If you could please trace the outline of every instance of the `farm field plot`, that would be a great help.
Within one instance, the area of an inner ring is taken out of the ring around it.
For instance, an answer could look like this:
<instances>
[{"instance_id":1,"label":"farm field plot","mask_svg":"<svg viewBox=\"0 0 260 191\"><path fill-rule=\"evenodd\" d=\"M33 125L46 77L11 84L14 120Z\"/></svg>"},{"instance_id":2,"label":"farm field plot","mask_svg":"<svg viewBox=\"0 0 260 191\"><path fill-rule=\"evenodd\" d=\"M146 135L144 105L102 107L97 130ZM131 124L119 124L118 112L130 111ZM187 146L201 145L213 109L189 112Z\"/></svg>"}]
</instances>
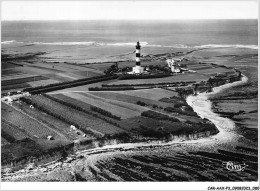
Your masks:
<instances>
[{"instance_id":1,"label":"farm field plot","mask_svg":"<svg viewBox=\"0 0 260 191\"><path fill-rule=\"evenodd\" d=\"M20 73L17 73L13 75L2 76L1 81L9 80L13 80L25 78L37 76L38 75L27 74L22 72L18 72Z\"/></svg>"},{"instance_id":2,"label":"farm field plot","mask_svg":"<svg viewBox=\"0 0 260 191\"><path fill-rule=\"evenodd\" d=\"M13 64L15 63L7 62L1 62L1 69L7 69L19 67L19 65Z\"/></svg>"},{"instance_id":3,"label":"farm field plot","mask_svg":"<svg viewBox=\"0 0 260 191\"><path fill-rule=\"evenodd\" d=\"M135 111L140 112L147 111L147 108L138 105L123 101L110 99L105 99L101 97L91 94L87 93L80 93L86 95L90 98L96 99L100 101L110 103L114 105L119 106L123 108L125 108Z\"/></svg>"},{"instance_id":4,"label":"farm field plot","mask_svg":"<svg viewBox=\"0 0 260 191\"><path fill-rule=\"evenodd\" d=\"M58 71L52 71L54 70L44 68L40 68L28 66L25 66L19 69L20 71L25 73L38 75L45 76L45 74L53 74L57 72Z\"/></svg>"},{"instance_id":5,"label":"farm field plot","mask_svg":"<svg viewBox=\"0 0 260 191\"><path fill-rule=\"evenodd\" d=\"M117 92L107 91L96 91L98 92L92 91L94 92L88 92L88 94L91 94L96 96L101 97L105 99L117 100L119 101L131 103L135 104L139 101L146 103L144 104L152 105L154 104L163 107L168 107L174 104L166 103L154 100L148 98L144 98L121 93L116 91Z\"/></svg>"},{"instance_id":6,"label":"farm field plot","mask_svg":"<svg viewBox=\"0 0 260 191\"><path fill-rule=\"evenodd\" d=\"M199 64L197 65L189 66L188 69L195 70L195 71L198 70L209 69L213 69L214 67L212 65L208 64Z\"/></svg>"},{"instance_id":7,"label":"farm field plot","mask_svg":"<svg viewBox=\"0 0 260 191\"><path fill-rule=\"evenodd\" d=\"M87 90L91 87L101 87L103 83L104 84L107 84L115 81L117 80L109 80L107 81L99 82L85 85L81 86L74 87L61 90L54 91L51 93L57 93L72 92L77 92L84 91L82 92L89 91Z\"/></svg>"},{"instance_id":8,"label":"farm field plot","mask_svg":"<svg viewBox=\"0 0 260 191\"><path fill-rule=\"evenodd\" d=\"M78 76L72 73L66 73L68 72L64 73L66 72L62 73L56 73L57 75L62 77L70 79L75 80L82 78L81 76Z\"/></svg>"},{"instance_id":9,"label":"farm field plot","mask_svg":"<svg viewBox=\"0 0 260 191\"><path fill-rule=\"evenodd\" d=\"M29 137L27 134L18 129L18 127L15 127L9 123L2 120L1 121L1 130L3 131L14 138L16 140L21 140L26 138Z\"/></svg>"},{"instance_id":10,"label":"farm field plot","mask_svg":"<svg viewBox=\"0 0 260 191\"><path fill-rule=\"evenodd\" d=\"M64 118L68 119L76 124L78 124L83 128L89 128L99 132L102 134L113 134L123 132L125 131L104 121L98 118L92 116L85 113L68 107L63 105L43 96L32 96L32 100L39 105L52 112L63 117Z\"/></svg>"},{"instance_id":11,"label":"farm field plot","mask_svg":"<svg viewBox=\"0 0 260 191\"><path fill-rule=\"evenodd\" d=\"M93 68L95 69L85 67L81 65L75 64L61 63L57 64L60 65L58 66L66 70L67 71L69 71L74 73L79 72L91 72L97 74L104 74L103 72L98 70L99 69Z\"/></svg>"},{"instance_id":12,"label":"farm field plot","mask_svg":"<svg viewBox=\"0 0 260 191\"><path fill-rule=\"evenodd\" d=\"M209 75L217 73L223 73L232 71L229 69L219 67L215 68L213 69L215 70L211 69L204 69L197 72L198 73L202 74Z\"/></svg>"},{"instance_id":13,"label":"farm field plot","mask_svg":"<svg viewBox=\"0 0 260 191\"><path fill-rule=\"evenodd\" d=\"M158 101L159 99L167 97L178 96L178 93L163 89L159 88L155 88L153 89L135 90L130 90L117 92L121 94L127 95L149 99Z\"/></svg>"},{"instance_id":14,"label":"farm field plot","mask_svg":"<svg viewBox=\"0 0 260 191\"><path fill-rule=\"evenodd\" d=\"M115 63L109 62L108 63L92 64L83 65L81 66L87 69L93 70L97 70L103 73L103 71L104 71L108 68L114 64Z\"/></svg>"},{"instance_id":15,"label":"farm field plot","mask_svg":"<svg viewBox=\"0 0 260 191\"><path fill-rule=\"evenodd\" d=\"M15 84L20 84L33 81L44 80L48 79L48 78L41 76L31 76L33 77L28 77L16 79L4 80L4 81L2 80L1 82L2 86L14 85Z\"/></svg>"},{"instance_id":16,"label":"farm field plot","mask_svg":"<svg viewBox=\"0 0 260 191\"><path fill-rule=\"evenodd\" d=\"M102 75L104 73L100 73L99 71L99 73L95 71L76 71L78 72L73 72L73 73L81 76L85 78L88 78Z\"/></svg>"},{"instance_id":17,"label":"farm field plot","mask_svg":"<svg viewBox=\"0 0 260 191\"><path fill-rule=\"evenodd\" d=\"M55 129L62 133L64 135L71 140L73 140L78 139L80 135L76 135L78 134L74 131L71 131L70 126L72 124L69 124L63 121L49 115L41 111L36 108L31 109L25 102L22 106L16 106L18 107L24 111L24 112L38 120L44 123L50 127Z\"/></svg>"},{"instance_id":18,"label":"farm field plot","mask_svg":"<svg viewBox=\"0 0 260 191\"><path fill-rule=\"evenodd\" d=\"M184 81L182 82L193 81L200 81L207 80L208 78L207 76L197 73L196 74L190 73L186 73L184 74L180 74L167 77L162 78L150 79L141 79L123 80L118 80L114 82L110 83L109 84L109 85L113 85L113 84L117 85L122 84L148 84L155 83L153 84L162 83L167 83L179 82Z\"/></svg>"},{"instance_id":19,"label":"farm field plot","mask_svg":"<svg viewBox=\"0 0 260 191\"><path fill-rule=\"evenodd\" d=\"M2 69L1 72L1 77L13 76L21 74L23 74L23 73L14 69Z\"/></svg>"},{"instance_id":20,"label":"farm field plot","mask_svg":"<svg viewBox=\"0 0 260 191\"><path fill-rule=\"evenodd\" d=\"M49 94L48 95L54 98L58 99L62 101L67 102L79 107L90 111L90 109L91 105L87 103L83 102L80 100L72 98L68 96L65 95L67 94L51 94L53 93Z\"/></svg>"},{"instance_id":21,"label":"farm field plot","mask_svg":"<svg viewBox=\"0 0 260 191\"><path fill-rule=\"evenodd\" d=\"M42 75L56 81L63 82L73 81L74 79L58 75L57 73L51 73L47 74L44 74Z\"/></svg>"},{"instance_id":22,"label":"farm field plot","mask_svg":"<svg viewBox=\"0 0 260 191\"><path fill-rule=\"evenodd\" d=\"M2 92L3 94L5 90L6 91L8 91L13 90L11 91L16 90L20 90L24 88L30 87L30 85L26 83L20 83L22 84L17 84L11 85L1 86L1 90L4 91Z\"/></svg>"},{"instance_id":23,"label":"farm field plot","mask_svg":"<svg viewBox=\"0 0 260 191\"><path fill-rule=\"evenodd\" d=\"M30 136L38 138L45 138L49 135L56 137L56 133L48 128L47 126L30 117L6 104L2 102L1 109L1 118L20 128L24 129Z\"/></svg>"},{"instance_id":24,"label":"farm field plot","mask_svg":"<svg viewBox=\"0 0 260 191\"><path fill-rule=\"evenodd\" d=\"M141 112L147 110L147 109L140 108L130 105L125 104L127 103L121 102L120 105L116 105L114 104L112 99L109 103L109 100L105 101L105 99L100 98L91 96L87 94L83 93L67 93L64 95L71 97L71 98L75 98L84 102L103 109L110 112L115 115L118 116L119 116L123 119L124 119L136 116L140 116ZM122 106L123 104L123 108ZM131 110L130 108L131 106Z\"/></svg>"},{"instance_id":25,"label":"farm field plot","mask_svg":"<svg viewBox=\"0 0 260 191\"><path fill-rule=\"evenodd\" d=\"M60 81L49 79L45 80L42 80L30 82L27 82L27 84L28 84L32 87L43 86L56 83L60 83L58 82Z\"/></svg>"}]
</instances>

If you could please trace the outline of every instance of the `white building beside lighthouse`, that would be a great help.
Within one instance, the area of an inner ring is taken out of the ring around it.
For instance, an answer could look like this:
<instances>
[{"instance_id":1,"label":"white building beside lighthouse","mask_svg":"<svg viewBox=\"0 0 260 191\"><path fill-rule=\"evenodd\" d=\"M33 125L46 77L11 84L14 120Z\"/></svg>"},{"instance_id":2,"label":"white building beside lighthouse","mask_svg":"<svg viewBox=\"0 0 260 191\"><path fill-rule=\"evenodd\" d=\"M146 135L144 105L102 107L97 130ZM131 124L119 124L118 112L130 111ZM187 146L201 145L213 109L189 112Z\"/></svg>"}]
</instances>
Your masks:
<instances>
[{"instance_id":1,"label":"white building beside lighthouse","mask_svg":"<svg viewBox=\"0 0 260 191\"><path fill-rule=\"evenodd\" d=\"M144 67L141 67L141 63L140 56L141 55L140 51L141 47L139 42L138 40L136 47L136 65L137 66L133 67L132 73L135 74L140 74L144 72Z\"/></svg>"},{"instance_id":2,"label":"white building beside lighthouse","mask_svg":"<svg viewBox=\"0 0 260 191\"><path fill-rule=\"evenodd\" d=\"M182 61L182 59L175 59L171 58L173 59L167 59L166 61L168 64L168 66L171 70L171 72L176 73L180 73L181 72L180 65L177 63Z\"/></svg>"}]
</instances>

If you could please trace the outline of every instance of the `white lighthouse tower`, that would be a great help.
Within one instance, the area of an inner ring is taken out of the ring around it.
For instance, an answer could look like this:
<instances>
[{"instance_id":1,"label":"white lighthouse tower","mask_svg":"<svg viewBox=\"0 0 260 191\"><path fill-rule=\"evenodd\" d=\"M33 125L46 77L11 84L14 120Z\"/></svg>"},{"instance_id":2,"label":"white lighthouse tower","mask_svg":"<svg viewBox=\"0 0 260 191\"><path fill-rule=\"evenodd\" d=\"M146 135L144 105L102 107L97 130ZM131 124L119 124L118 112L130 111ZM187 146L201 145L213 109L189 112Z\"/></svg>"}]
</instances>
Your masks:
<instances>
[{"instance_id":1,"label":"white lighthouse tower","mask_svg":"<svg viewBox=\"0 0 260 191\"><path fill-rule=\"evenodd\" d=\"M131 71L135 74L140 74L144 72L144 67L141 67L141 63L140 56L141 55L140 51L141 47L139 42L138 40L136 47L136 65L137 66L133 67L133 71Z\"/></svg>"}]
</instances>

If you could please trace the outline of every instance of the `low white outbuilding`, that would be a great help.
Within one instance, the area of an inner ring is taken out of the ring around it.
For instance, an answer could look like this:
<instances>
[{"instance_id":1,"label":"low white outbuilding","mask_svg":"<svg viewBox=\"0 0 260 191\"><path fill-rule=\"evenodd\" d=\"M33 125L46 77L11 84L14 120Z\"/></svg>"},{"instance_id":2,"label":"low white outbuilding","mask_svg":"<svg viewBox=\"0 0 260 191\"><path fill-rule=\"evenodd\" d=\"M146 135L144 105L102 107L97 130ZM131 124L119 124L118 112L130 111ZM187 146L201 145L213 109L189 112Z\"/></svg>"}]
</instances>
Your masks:
<instances>
[{"instance_id":1,"label":"low white outbuilding","mask_svg":"<svg viewBox=\"0 0 260 191\"><path fill-rule=\"evenodd\" d=\"M69 127L73 130L74 130L78 129L73 125L72 125Z\"/></svg>"},{"instance_id":2,"label":"low white outbuilding","mask_svg":"<svg viewBox=\"0 0 260 191\"><path fill-rule=\"evenodd\" d=\"M53 136L49 135L48 137L47 135L47 140L54 140Z\"/></svg>"}]
</instances>

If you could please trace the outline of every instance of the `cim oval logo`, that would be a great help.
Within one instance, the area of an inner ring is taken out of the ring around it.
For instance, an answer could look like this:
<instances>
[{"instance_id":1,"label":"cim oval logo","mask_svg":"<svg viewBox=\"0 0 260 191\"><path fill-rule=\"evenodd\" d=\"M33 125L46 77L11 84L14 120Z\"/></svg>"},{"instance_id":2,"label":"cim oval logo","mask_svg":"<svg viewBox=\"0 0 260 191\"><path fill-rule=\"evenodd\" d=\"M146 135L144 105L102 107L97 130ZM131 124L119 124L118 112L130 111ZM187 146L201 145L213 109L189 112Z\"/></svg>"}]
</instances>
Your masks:
<instances>
[{"instance_id":1,"label":"cim oval logo","mask_svg":"<svg viewBox=\"0 0 260 191\"><path fill-rule=\"evenodd\" d=\"M221 163L226 167L227 170L232 171L244 171L245 169L248 165L244 164L246 163L241 164L230 161L226 162Z\"/></svg>"}]
</instances>

